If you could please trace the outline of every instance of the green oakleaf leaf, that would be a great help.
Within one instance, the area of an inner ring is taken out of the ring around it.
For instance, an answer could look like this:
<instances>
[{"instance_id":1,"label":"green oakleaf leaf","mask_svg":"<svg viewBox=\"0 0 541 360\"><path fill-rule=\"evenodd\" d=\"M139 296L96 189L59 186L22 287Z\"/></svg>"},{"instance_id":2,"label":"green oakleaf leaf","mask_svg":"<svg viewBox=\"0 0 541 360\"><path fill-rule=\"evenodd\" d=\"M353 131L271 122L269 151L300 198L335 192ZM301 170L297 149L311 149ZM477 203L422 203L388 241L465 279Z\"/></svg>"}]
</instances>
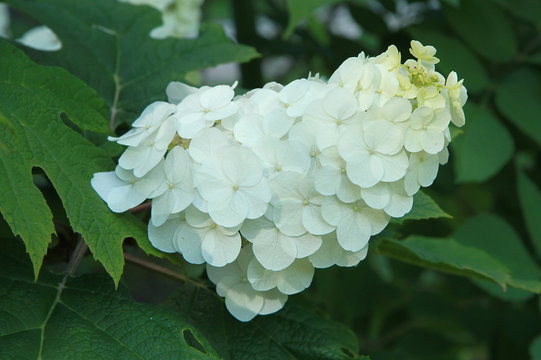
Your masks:
<instances>
[{"instance_id":1,"label":"green oakleaf leaf","mask_svg":"<svg viewBox=\"0 0 541 360\"><path fill-rule=\"evenodd\" d=\"M514 144L513 139L509 132L501 122L486 108L472 104L468 104L465 109L466 111L466 124L464 128L464 134L456 138L453 142L451 148L454 154L454 162L457 182L482 182L494 176L510 159L514 152Z\"/></svg>"},{"instance_id":2,"label":"green oakleaf leaf","mask_svg":"<svg viewBox=\"0 0 541 360\"><path fill-rule=\"evenodd\" d=\"M187 284L181 287L177 293L171 298L170 307L176 310L205 336L224 360L250 360L258 358L271 359L304 359L308 360L319 359L357 359L358 347L357 339L353 332L343 325L320 317L298 306L289 305L275 314L263 316L259 316L247 323L242 323L233 318L227 311L221 298L207 288ZM370 360L361 356L361 359Z\"/></svg>"},{"instance_id":3,"label":"green oakleaf leaf","mask_svg":"<svg viewBox=\"0 0 541 360\"><path fill-rule=\"evenodd\" d=\"M101 261L116 283L120 278L124 265L122 242L127 237L134 237L146 252L161 256L160 252L151 247L146 234L145 225L130 214L114 215L89 185L93 173L113 167L113 163L105 151L90 142L72 128L78 128L85 131L108 132L105 107L95 91L61 68L39 66L27 58L24 53L0 39L0 114L11 122L17 137L17 146L4 151L0 150L0 210L14 233L21 236L31 257L36 277L54 230L51 213L41 193L33 184L31 169L38 166L46 173L59 195L74 231L82 235L96 259Z\"/></svg>"},{"instance_id":4,"label":"green oakleaf leaf","mask_svg":"<svg viewBox=\"0 0 541 360\"><path fill-rule=\"evenodd\" d=\"M389 239L385 238L375 241L374 247L378 252L395 259L435 270L478 279L491 280L505 290L509 286L535 293L541 293L541 270L530 257L518 236L510 226L502 219L494 215L484 214L472 219L455 232L451 238L432 238L413 235L403 240Z\"/></svg>"},{"instance_id":5,"label":"green oakleaf leaf","mask_svg":"<svg viewBox=\"0 0 541 360\"><path fill-rule=\"evenodd\" d=\"M521 239L513 228L503 219L495 215L489 214L482 214L470 220L463 225L453 234L453 238L466 246L471 246L481 249L494 258L501 262L508 270L510 277L508 284L513 287L537 293L541 293L541 270L532 258L527 250L524 246ZM502 290L494 287L494 292L502 293Z\"/></svg>"},{"instance_id":6,"label":"green oakleaf leaf","mask_svg":"<svg viewBox=\"0 0 541 360\"><path fill-rule=\"evenodd\" d=\"M432 198L422 191L420 191L414 195L413 200L413 206L410 212L401 218L393 219L393 223L394 222L401 224L406 220L418 220L436 218L449 218L453 217L441 209L438 205Z\"/></svg>"},{"instance_id":7,"label":"green oakleaf leaf","mask_svg":"<svg viewBox=\"0 0 541 360\"><path fill-rule=\"evenodd\" d=\"M228 62L245 62L259 55L253 48L234 43L226 37L221 27L215 24L202 25L200 36L195 39L171 39L157 40L149 37L150 31L161 24L160 13L155 9L145 6L135 6L112 0L15 0L8 2L12 7L25 13L51 28L58 36L62 43L62 49L57 52L42 52L27 50L43 64L60 65L96 89L118 121L133 121L144 108L153 101L165 99L165 87L171 81L182 81L188 72L209 67Z\"/></svg>"},{"instance_id":8,"label":"green oakleaf leaf","mask_svg":"<svg viewBox=\"0 0 541 360\"><path fill-rule=\"evenodd\" d=\"M464 246L453 239L441 238L432 238L414 235L409 237L404 240L384 239L375 242L375 248L377 252L392 258L422 267L457 275L489 279L495 282L504 288L509 280L508 270L504 265L481 250L471 247Z\"/></svg>"},{"instance_id":9,"label":"green oakleaf leaf","mask_svg":"<svg viewBox=\"0 0 541 360\"><path fill-rule=\"evenodd\" d=\"M526 227L538 256L541 257L541 223L539 220L541 213L541 192L533 182L528 177L523 171L519 170L518 173L518 179L517 183L519 200L521 205L524 218L526 223Z\"/></svg>"},{"instance_id":10,"label":"green oakleaf leaf","mask_svg":"<svg viewBox=\"0 0 541 360\"><path fill-rule=\"evenodd\" d=\"M527 68L521 68L508 76L498 88L496 94L496 104L501 112L516 126L527 135L531 137L537 144L541 146L541 121L539 121L539 115L541 112L541 104L539 100L541 97L541 74L537 71Z\"/></svg>"},{"instance_id":11,"label":"green oakleaf leaf","mask_svg":"<svg viewBox=\"0 0 541 360\"><path fill-rule=\"evenodd\" d=\"M126 288L115 291L109 279L102 275L87 275L71 280L43 271L38 282L34 283L32 271L22 249L13 246L16 242L6 239L0 239L0 294L0 358L5 359L154 359L218 359L218 356L203 336L176 313L152 305L134 302Z\"/></svg>"}]
</instances>

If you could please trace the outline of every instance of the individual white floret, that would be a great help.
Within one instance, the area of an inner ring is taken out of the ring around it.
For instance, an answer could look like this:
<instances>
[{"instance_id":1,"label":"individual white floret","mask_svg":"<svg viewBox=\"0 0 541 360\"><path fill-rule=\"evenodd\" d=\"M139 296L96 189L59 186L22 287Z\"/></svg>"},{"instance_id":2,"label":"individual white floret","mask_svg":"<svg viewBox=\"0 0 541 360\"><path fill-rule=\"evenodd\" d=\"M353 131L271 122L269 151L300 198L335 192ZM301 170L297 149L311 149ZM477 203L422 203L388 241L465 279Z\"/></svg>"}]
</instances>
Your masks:
<instances>
[{"instance_id":1,"label":"individual white floret","mask_svg":"<svg viewBox=\"0 0 541 360\"><path fill-rule=\"evenodd\" d=\"M377 234L383 230L389 221L389 216L382 210L373 209L361 200L354 203L344 203L333 197L326 197L321 207L322 214L325 220L336 227L337 238L340 245L346 250L355 252L360 250L365 247L368 243L370 236Z\"/></svg>"},{"instance_id":2,"label":"individual white floret","mask_svg":"<svg viewBox=\"0 0 541 360\"><path fill-rule=\"evenodd\" d=\"M317 129L316 136L317 145L321 151L328 147L336 145L339 137L341 133L346 131L356 124L360 123L358 111L358 103L356 98L349 90L339 87L329 91L323 100L317 100L311 103L303 117L303 121L309 126Z\"/></svg>"},{"instance_id":3,"label":"individual white floret","mask_svg":"<svg viewBox=\"0 0 541 360\"><path fill-rule=\"evenodd\" d=\"M405 149L411 152L415 152L424 151L430 154L436 154L444 148L445 144L445 138L444 131L447 129L451 119L449 112L444 109L434 110L428 107L422 106L414 111L410 119L409 126L404 135L404 145Z\"/></svg>"},{"instance_id":4,"label":"individual white floret","mask_svg":"<svg viewBox=\"0 0 541 360\"><path fill-rule=\"evenodd\" d=\"M154 226L151 221L148 225L148 236L151 243L154 247L161 251L169 253L180 252L177 247L176 244L175 234L180 227L189 225L185 221L185 217L183 212L180 213L172 214L168 218L164 223L159 226Z\"/></svg>"},{"instance_id":5,"label":"individual white floret","mask_svg":"<svg viewBox=\"0 0 541 360\"><path fill-rule=\"evenodd\" d=\"M321 168L316 169L313 176L314 180L314 185L317 191L323 195L329 196L336 195L342 202L353 202L360 199L360 187L352 183L346 173L346 164L339 154L336 146L331 146L322 151L320 156Z\"/></svg>"},{"instance_id":6,"label":"individual white floret","mask_svg":"<svg viewBox=\"0 0 541 360\"><path fill-rule=\"evenodd\" d=\"M410 47L410 52L414 57L423 62L427 64L437 64L440 60L434 56L436 53L436 49L432 46L423 46L423 44L416 40L412 40L410 44L411 48Z\"/></svg>"},{"instance_id":7,"label":"individual white floret","mask_svg":"<svg viewBox=\"0 0 541 360\"><path fill-rule=\"evenodd\" d=\"M187 150L190 156L195 162L200 164L210 159L218 157L222 153L222 149L227 146L232 145L231 140L222 132L216 128L208 128L200 131L190 142L189 147Z\"/></svg>"},{"instance_id":8,"label":"individual white floret","mask_svg":"<svg viewBox=\"0 0 541 360\"><path fill-rule=\"evenodd\" d=\"M246 218L254 219L263 215L266 211L272 195L267 181L263 176L263 171L258 158L250 150L237 146L227 146L222 148L218 156L207 159L196 171L197 186L202 198L208 202L208 211L213 220L220 225L228 227L239 226Z\"/></svg>"},{"instance_id":9,"label":"individual white floret","mask_svg":"<svg viewBox=\"0 0 541 360\"><path fill-rule=\"evenodd\" d=\"M275 288L283 294L290 295L298 293L309 287L313 278L314 272L314 267L307 258L301 259L296 259L291 265L284 269L279 271L273 271L265 269L254 257L249 263L247 271L247 277L254 289L261 291L267 291Z\"/></svg>"},{"instance_id":10,"label":"individual white floret","mask_svg":"<svg viewBox=\"0 0 541 360\"><path fill-rule=\"evenodd\" d=\"M272 179L271 184L274 194L272 202L273 208L273 213L272 218L277 227L285 234L292 236L299 236L305 234L307 231L315 235L320 235L328 233L334 230L334 227L328 224L321 215L321 211L320 207L324 197L315 190L312 178L307 178L302 174L290 172L281 172Z\"/></svg>"},{"instance_id":11,"label":"individual white floret","mask_svg":"<svg viewBox=\"0 0 541 360\"><path fill-rule=\"evenodd\" d=\"M185 98L189 95L194 94L198 92L206 90L209 87L205 86L199 88L193 87L181 82L174 81L169 83L166 89L166 94L168 98L168 102L172 104L177 105Z\"/></svg>"},{"instance_id":12,"label":"individual white floret","mask_svg":"<svg viewBox=\"0 0 541 360\"><path fill-rule=\"evenodd\" d=\"M440 91L436 86L426 86L418 88L417 99L417 103L419 107L424 106L429 107L435 110L445 108L447 104L447 102L445 98Z\"/></svg>"},{"instance_id":13,"label":"individual white floret","mask_svg":"<svg viewBox=\"0 0 541 360\"><path fill-rule=\"evenodd\" d=\"M258 89L249 97L249 101L254 107L253 111L247 112L243 115L235 125L233 129L235 139L245 145L250 146L256 141L262 137L269 136L279 139L285 135L293 124L294 119L286 114L286 110L278 97L278 93L269 89Z\"/></svg>"},{"instance_id":14,"label":"individual white floret","mask_svg":"<svg viewBox=\"0 0 541 360\"><path fill-rule=\"evenodd\" d=\"M375 209L383 209L386 213L392 217L401 217L411 210L413 203L413 198L407 195L404 186L404 180L402 179L398 181L390 183L381 182L370 188L362 188L361 193L362 198L366 203L367 205Z\"/></svg>"},{"instance_id":15,"label":"individual white floret","mask_svg":"<svg viewBox=\"0 0 541 360\"><path fill-rule=\"evenodd\" d=\"M462 108L465 104L468 98L466 89L463 85L463 80L458 81L457 73L453 71L448 75L444 89L443 88L442 93L448 100L451 116L451 120L453 124L459 127L463 126L465 122L465 116Z\"/></svg>"},{"instance_id":16,"label":"individual white floret","mask_svg":"<svg viewBox=\"0 0 541 360\"><path fill-rule=\"evenodd\" d=\"M234 87L236 83L233 87L224 85L215 86L187 96L177 106L177 112L173 115L177 120L177 132L182 138L191 139L202 129L212 127L217 120L221 120L230 116L238 111L238 105L232 101L234 94Z\"/></svg>"},{"instance_id":17,"label":"individual white floret","mask_svg":"<svg viewBox=\"0 0 541 360\"><path fill-rule=\"evenodd\" d=\"M305 147L300 143L291 140L287 141L280 140L269 136L264 136L254 143L251 149L259 158L264 169L265 176L270 179L276 174L282 171L291 171L306 174L310 166L310 156Z\"/></svg>"},{"instance_id":18,"label":"individual white floret","mask_svg":"<svg viewBox=\"0 0 541 360\"><path fill-rule=\"evenodd\" d=\"M288 139L292 141L298 142L304 146L305 150L310 156L310 165L307 174L310 175L317 169L321 167L320 156L321 152L317 145L316 135L318 130L316 127L312 127L302 122L298 122L290 128L288 135Z\"/></svg>"},{"instance_id":19,"label":"individual white floret","mask_svg":"<svg viewBox=\"0 0 541 360\"><path fill-rule=\"evenodd\" d=\"M133 129L130 130L121 136L119 137L108 137L108 141L115 141L119 144L132 147L135 147L139 145L144 141L149 138L166 122L176 109L174 105L165 102L157 101L147 106L136 120L132 124Z\"/></svg>"},{"instance_id":20,"label":"individual white floret","mask_svg":"<svg viewBox=\"0 0 541 360\"><path fill-rule=\"evenodd\" d=\"M287 85L279 92L279 99L285 108L288 116L295 118L304 115L306 108L315 100L324 97L328 89L325 83L315 77L316 78L302 79L295 80Z\"/></svg>"},{"instance_id":21,"label":"individual white floret","mask_svg":"<svg viewBox=\"0 0 541 360\"><path fill-rule=\"evenodd\" d=\"M341 135L338 147L339 154L346 162L346 168L347 174L351 181L361 187L372 187L380 181L391 182L395 181L401 178L405 175L408 164L408 158L406 152L403 150L391 155L386 153L396 150L396 143L390 144L386 142L385 133L385 126L380 126L380 124L374 122L366 125L368 135L361 127L356 127Z\"/></svg>"},{"instance_id":22,"label":"individual white floret","mask_svg":"<svg viewBox=\"0 0 541 360\"><path fill-rule=\"evenodd\" d=\"M406 99L395 97L386 102L382 107L371 107L363 117L364 122L363 127L364 139L378 139L377 151L382 154L393 155L397 153L402 149L404 142L404 133L407 128L407 121L410 117L412 109L410 101Z\"/></svg>"},{"instance_id":23,"label":"individual white floret","mask_svg":"<svg viewBox=\"0 0 541 360\"><path fill-rule=\"evenodd\" d=\"M396 96L399 89L399 82L395 72L388 71L385 65L381 64L376 64L375 68L377 72L374 80L376 87L376 91L374 99L373 104L380 106L384 105L388 100Z\"/></svg>"},{"instance_id":24,"label":"individual white floret","mask_svg":"<svg viewBox=\"0 0 541 360\"><path fill-rule=\"evenodd\" d=\"M118 213L126 211L140 204L149 197L151 193L157 189L163 181L164 177L163 163L161 163L143 177L136 177L132 171L124 169L120 166L116 167L115 171L95 173L91 180L91 184L94 189L107 204L112 211Z\"/></svg>"},{"instance_id":25,"label":"individual white floret","mask_svg":"<svg viewBox=\"0 0 541 360\"><path fill-rule=\"evenodd\" d=\"M338 242L337 237L335 232L323 236L322 244L320 248L313 254L309 258L310 261L315 268L327 268L336 265L344 267L350 267L356 265L366 257L368 250L368 244L360 250L355 252L345 250Z\"/></svg>"},{"instance_id":26,"label":"individual white floret","mask_svg":"<svg viewBox=\"0 0 541 360\"><path fill-rule=\"evenodd\" d=\"M328 84L330 85L334 85L345 88L349 90L353 93L357 91L359 83L363 77L365 69L366 59L364 53L360 53L358 57L351 57L345 60L334 72L329 79Z\"/></svg>"},{"instance_id":27,"label":"individual white floret","mask_svg":"<svg viewBox=\"0 0 541 360\"><path fill-rule=\"evenodd\" d=\"M414 195L419 190L420 186L426 187L431 185L435 179L438 173L440 157L438 154L429 154L425 152L419 152L410 154L409 164L404 181L406 193L410 196Z\"/></svg>"},{"instance_id":28,"label":"individual white floret","mask_svg":"<svg viewBox=\"0 0 541 360\"><path fill-rule=\"evenodd\" d=\"M234 317L241 321L249 321L259 314L269 314L277 311L281 309L287 300L287 295L281 293L276 289L268 291L256 291L248 281L247 276L247 271L248 265L254 257L250 246L245 246L241 251L236 261L223 267L214 267L207 264L207 274L210 280L216 284L216 288L218 295L225 297L225 303L228 310Z\"/></svg>"},{"instance_id":29,"label":"individual white floret","mask_svg":"<svg viewBox=\"0 0 541 360\"><path fill-rule=\"evenodd\" d=\"M171 104L160 102L155 102L146 108L138 119L133 124L134 128L119 138L108 138L112 141L116 141L120 144L129 146L119 159L119 165L125 169L133 170L134 174L139 177L143 176L161 161L168 148L176 132L175 119L170 116L174 109Z\"/></svg>"},{"instance_id":30,"label":"individual white floret","mask_svg":"<svg viewBox=\"0 0 541 360\"><path fill-rule=\"evenodd\" d=\"M390 45L385 52L372 59L375 63L383 65L385 69L389 72L393 72L397 71L400 67L401 63L401 55L396 46L394 45Z\"/></svg>"},{"instance_id":31,"label":"individual white floret","mask_svg":"<svg viewBox=\"0 0 541 360\"><path fill-rule=\"evenodd\" d=\"M165 222L170 214L179 212L187 208L192 202L195 196L195 190L191 168L191 159L186 151L181 146L176 146L168 153L164 163L165 180L160 187L153 192L150 197L153 198L151 212L151 221L155 226L159 226Z\"/></svg>"},{"instance_id":32,"label":"individual white floret","mask_svg":"<svg viewBox=\"0 0 541 360\"><path fill-rule=\"evenodd\" d=\"M321 238L307 233L297 237L292 237L284 234L269 220L265 216L257 219L245 221L240 231L243 236L253 244L252 248L255 256L264 268L275 271L282 270L291 265L296 258L302 258L310 255L316 251L321 245Z\"/></svg>"},{"instance_id":33,"label":"individual white floret","mask_svg":"<svg viewBox=\"0 0 541 360\"><path fill-rule=\"evenodd\" d=\"M231 227L224 227L217 224L211 219L209 215L200 211L191 205L185 212L186 221L190 226L179 229L177 236L177 247L182 254L201 254L202 258L210 265L220 267L232 262L237 258L241 247L241 239L238 231L241 226ZM191 256L185 256L187 261L192 262Z\"/></svg>"}]
</instances>

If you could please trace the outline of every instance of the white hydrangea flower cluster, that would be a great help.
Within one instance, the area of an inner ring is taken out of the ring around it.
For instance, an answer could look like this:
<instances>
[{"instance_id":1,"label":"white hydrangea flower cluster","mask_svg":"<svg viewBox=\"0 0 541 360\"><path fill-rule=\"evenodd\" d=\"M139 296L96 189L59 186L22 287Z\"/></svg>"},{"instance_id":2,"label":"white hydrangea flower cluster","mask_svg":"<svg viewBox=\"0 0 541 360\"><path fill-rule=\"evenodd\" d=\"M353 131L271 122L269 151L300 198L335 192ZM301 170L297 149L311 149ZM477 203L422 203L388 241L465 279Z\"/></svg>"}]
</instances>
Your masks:
<instances>
[{"instance_id":1,"label":"white hydrangea flower cluster","mask_svg":"<svg viewBox=\"0 0 541 360\"><path fill-rule=\"evenodd\" d=\"M436 49L413 40L411 52L415 58L401 64L401 55L394 45L377 57L358 56L347 59L326 82L314 77L296 80L284 86L273 82L235 98L234 85L195 88L176 82L169 84L167 91L169 102L155 102L148 106L126 134L112 140L128 147L119 159L115 172L95 173L91 184L114 212L122 212L152 198L149 238L154 246L164 252L180 252L187 261L196 264L206 263L208 276L216 285L218 294L224 297L228 310L239 320L248 321L257 315L276 312L284 305L288 296L302 291L310 285L315 268L356 265L366 257L370 237L381 232L392 217L402 217L412 208L414 194L434 181L440 164L447 162L450 137L449 124L464 125L463 106L467 98L466 90L453 71L446 79L434 69Z\"/></svg>"}]
</instances>

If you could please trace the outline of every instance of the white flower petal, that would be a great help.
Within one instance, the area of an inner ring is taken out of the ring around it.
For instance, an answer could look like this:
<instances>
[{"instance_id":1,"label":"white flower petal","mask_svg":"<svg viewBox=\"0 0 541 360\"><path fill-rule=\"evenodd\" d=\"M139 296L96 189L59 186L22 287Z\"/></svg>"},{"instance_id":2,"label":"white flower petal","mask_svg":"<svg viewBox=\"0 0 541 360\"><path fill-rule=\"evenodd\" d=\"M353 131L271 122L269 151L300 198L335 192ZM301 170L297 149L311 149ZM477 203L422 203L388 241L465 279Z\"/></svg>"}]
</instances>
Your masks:
<instances>
[{"instance_id":1,"label":"white flower petal","mask_svg":"<svg viewBox=\"0 0 541 360\"><path fill-rule=\"evenodd\" d=\"M263 309L264 299L260 294L253 290L250 284L246 282L247 283L240 283L231 288L227 293L225 303L228 310L234 317L241 321L246 322L252 319Z\"/></svg>"},{"instance_id":2,"label":"white flower petal","mask_svg":"<svg viewBox=\"0 0 541 360\"><path fill-rule=\"evenodd\" d=\"M277 287L280 292L284 294L291 295L302 291L310 286L314 273L314 268L308 259L298 259L289 267L279 272L277 283Z\"/></svg>"},{"instance_id":3,"label":"white flower petal","mask_svg":"<svg viewBox=\"0 0 541 360\"><path fill-rule=\"evenodd\" d=\"M212 227L202 236L201 251L203 257L209 265L220 267L232 262L236 259L240 251L241 245L241 241L240 234L237 233L232 236L228 236L222 233L219 227Z\"/></svg>"},{"instance_id":4,"label":"white flower petal","mask_svg":"<svg viewBox=\"0 0 541 360\"><path fill-rule=\"evenodd\" d=\"M201 247L202 236L204 235L204 231L199 230L191 227L187 224L183 225L185 226L180 227L174 235L174 243L175 249L183 255L184 259L190 263L195 264L201 264L205 262L202 254Z\"/></svg>"}]
</instances>

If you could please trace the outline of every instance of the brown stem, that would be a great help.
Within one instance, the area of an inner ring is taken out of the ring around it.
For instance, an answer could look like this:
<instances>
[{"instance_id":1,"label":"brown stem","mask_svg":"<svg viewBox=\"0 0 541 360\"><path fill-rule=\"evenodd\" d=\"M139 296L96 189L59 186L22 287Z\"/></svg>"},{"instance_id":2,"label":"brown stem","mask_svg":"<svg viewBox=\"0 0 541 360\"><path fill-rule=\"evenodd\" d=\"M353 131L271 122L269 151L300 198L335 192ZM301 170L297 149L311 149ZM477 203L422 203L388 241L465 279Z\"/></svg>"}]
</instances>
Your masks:
<instances>
[{"instance_id":1,"label":"brown stem","mask_svg":"<svg viewBox=\"0 0 541 360\"><path fill-rule=\"evenodd\" d=\"M151 202L145 202L147 203L143 203L129 210L132 213L136 213L140 212L145 211L151 208Z\"/></svg>"},{"instance_id":2,"label":"brown stem","mask_svg":"<svg viewBox=\"0 0 541 360\"><path fill-rule=\"evenodd\" d=\"M84 241L84 240L80 234L76 234L79 239L77 246L73 252L69 262L66 269L66 273L64 279L64 284L68 276L73 276L88 248L88 245Z\"/></svg>"},{"instance_id":3,"label":"brown stem","mask_svg":"<svg viewBox=\"0 0 541 360\"><path fill-rule=\"evenodd\" d=\"M179 280L185 283L190 282L197 286L206 288L206 285L193 280L182 274L176 272L157 264L144 259L138 257L128 253L124 253L124 259L142 267L147 268L154 271L174 279Z\"/></svg>"}]
</instances>

